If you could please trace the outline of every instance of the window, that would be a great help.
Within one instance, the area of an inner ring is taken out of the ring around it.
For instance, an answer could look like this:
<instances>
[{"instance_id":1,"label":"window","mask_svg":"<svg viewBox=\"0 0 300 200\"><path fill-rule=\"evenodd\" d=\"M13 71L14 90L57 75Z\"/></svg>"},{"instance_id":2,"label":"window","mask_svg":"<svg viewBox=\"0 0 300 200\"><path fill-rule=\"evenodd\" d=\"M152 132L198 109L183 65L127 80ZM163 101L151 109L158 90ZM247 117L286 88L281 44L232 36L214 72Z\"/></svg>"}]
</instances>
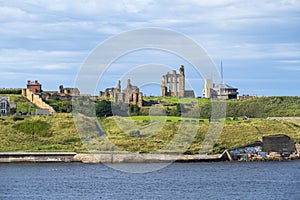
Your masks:
<instances>
[{"instance_id":1,"label":"window","mask_svg":"<svg viewBox=\"0 0 300 200\"><path fill-rule=\"evenodd\" d=\"M5 109L6 107L6 103L4 102L2 102L0 106L1 109Z\"/></svg>"}]
</instances>

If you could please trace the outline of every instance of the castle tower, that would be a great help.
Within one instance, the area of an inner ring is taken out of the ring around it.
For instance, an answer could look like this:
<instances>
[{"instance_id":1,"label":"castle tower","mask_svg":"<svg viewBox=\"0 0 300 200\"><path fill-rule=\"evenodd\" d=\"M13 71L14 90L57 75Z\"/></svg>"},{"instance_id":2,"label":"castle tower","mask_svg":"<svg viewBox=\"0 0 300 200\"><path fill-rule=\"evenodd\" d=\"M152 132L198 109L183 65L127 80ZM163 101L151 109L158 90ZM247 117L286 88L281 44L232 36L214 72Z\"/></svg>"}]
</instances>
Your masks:
<instances>
[{"instance_id":1,"label":"castle tower","mask_svg":"<svg viewBox=\"0 0 300 200\"><path fill-rule=\"evenodd\" d=\"M185 94L185 78L184 71L184 67L182 64L179 70L180 74L179 75L179 90L178 97L183 97L185 96L184 92Z\"/></svg>"}]
</instances>

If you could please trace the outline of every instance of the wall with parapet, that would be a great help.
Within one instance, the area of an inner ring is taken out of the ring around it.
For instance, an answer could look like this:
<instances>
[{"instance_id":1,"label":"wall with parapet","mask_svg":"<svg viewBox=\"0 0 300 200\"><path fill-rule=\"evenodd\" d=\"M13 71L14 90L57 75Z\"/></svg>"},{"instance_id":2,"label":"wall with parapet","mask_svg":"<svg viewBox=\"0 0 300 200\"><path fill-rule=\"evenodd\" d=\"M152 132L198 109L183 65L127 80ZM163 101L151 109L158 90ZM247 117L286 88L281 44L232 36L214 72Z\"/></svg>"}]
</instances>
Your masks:
<instances>
[{"instance_id":1,"label":"wall with parapet","mask_svg":"<svg viewBox=\"0 0 300 200\"><path fill-rule=\"evenodd\" d=\"M44 109L48 109L50 112L55 113L55 111L51 106L44 102L40 96L36 94L35 94L28 89L23 89L22 92L22 96L26 97L28 100L40 108Z\"/></svg>"}]
</instances>

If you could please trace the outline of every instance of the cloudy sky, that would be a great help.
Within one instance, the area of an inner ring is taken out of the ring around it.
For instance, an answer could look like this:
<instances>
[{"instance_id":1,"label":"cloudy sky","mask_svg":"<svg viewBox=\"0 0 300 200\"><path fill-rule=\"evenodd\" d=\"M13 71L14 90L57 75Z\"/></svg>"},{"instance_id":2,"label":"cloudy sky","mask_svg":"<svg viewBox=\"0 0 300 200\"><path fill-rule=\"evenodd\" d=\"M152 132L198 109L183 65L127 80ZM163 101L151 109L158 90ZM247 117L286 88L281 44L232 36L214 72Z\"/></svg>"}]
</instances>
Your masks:
<instances>
[{"instance_id":1,"label":"cloudy sky","mask_svg":"<svg viewBox=\"0 0 300 200\"><path fill-rule=\"evenodd\" d=\"M90 0L43 0L39 1L29 0L12 0L8 1L0 1L0 68L1 72L0 87L24 87L27 79L38 80L43 84L43 90L57 90L59 83L68 86L73 86L81 66L88 56L97 46L106 40L122 32L142 28L151 27L168 29L176 31L196 41L207 53L218 68L222 60L224 71L224 81L228 84L239 88L240 94L256 94L260 96L277 95L284 95L299 96L300 72L300 0L260 0L254 1L232 0L216 0L212 1L200 0L162 0L158 1L150 0L137 1L133 0L114 1ZM136 52L123 57L116 62L113 70L108 71L105 77L109 80L99 86L102 90L109 86L114 86L119 78L118 65L128 70L139 65L154 63L170 66L177 70L181 64L187 65L186 77L191 79L192 86L200 97L203 84L203 80L195 78L187 63L164 53L144 51L146 52ZM149 95L156 93L145 88L143 92Z\"/></svg>"}]
</instances>

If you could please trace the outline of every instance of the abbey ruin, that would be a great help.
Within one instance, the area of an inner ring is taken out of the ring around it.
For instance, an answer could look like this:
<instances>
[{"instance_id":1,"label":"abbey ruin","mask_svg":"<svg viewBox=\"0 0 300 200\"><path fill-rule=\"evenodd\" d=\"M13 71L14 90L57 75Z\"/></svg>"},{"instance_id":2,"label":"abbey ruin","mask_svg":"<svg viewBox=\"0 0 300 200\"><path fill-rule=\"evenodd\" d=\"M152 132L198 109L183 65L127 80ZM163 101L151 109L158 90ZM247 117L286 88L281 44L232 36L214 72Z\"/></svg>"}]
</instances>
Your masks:
<instances>
[{"instance_id":1,"label":"abbey ruin","mask_svg":"<svg viewBox=\"0 0 300 200\"><path fill-rule=\"evenodd\" d=\"M185 90L185 78L184 67L182 64L179 70L179 75L174 69L171 74L169 72L165 75L163 75L162 80L161 89L162 87L162 96L166 96L183 97L187 97L194 98L195 96L194 91L192 90Z\"/></svg>"},{"instance_id":2,"label":"abbey ruin","mask_svg":"<svg viewBox=\"0 0 300 200\"><path fill-rule=\"evenodd\" d=\"M135 105L139 106L137 107L142 107L143 103L143 94L140 92L138 87L131 84L130 79L128 79L127 82L127 87L123 90L121 90L121 82L119 79L117 87L113 88L108 88L103 92L104 91L100 91L99 96L100 99L104 99L111 98L115 103L120 102Z\"/></svg>"}]
</instances>

